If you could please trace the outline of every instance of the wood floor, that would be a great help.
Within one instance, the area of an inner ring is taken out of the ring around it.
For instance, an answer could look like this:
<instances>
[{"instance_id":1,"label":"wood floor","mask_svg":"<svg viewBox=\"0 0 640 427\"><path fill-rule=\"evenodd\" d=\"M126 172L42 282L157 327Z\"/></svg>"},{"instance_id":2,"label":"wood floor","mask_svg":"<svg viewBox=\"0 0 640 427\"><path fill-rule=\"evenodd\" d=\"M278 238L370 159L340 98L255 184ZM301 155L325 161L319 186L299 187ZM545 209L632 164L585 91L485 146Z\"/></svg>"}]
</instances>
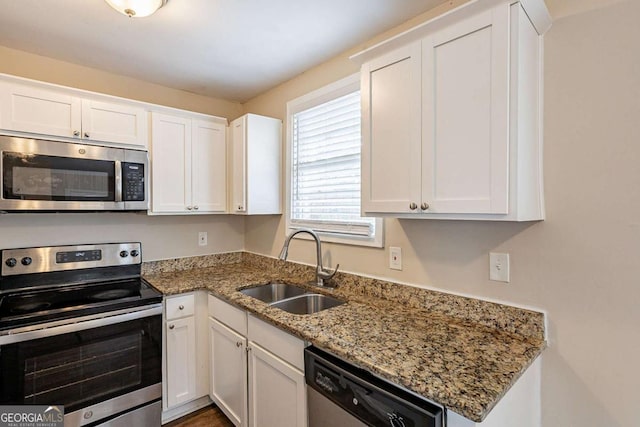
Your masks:
<instances>
[{"instance_id":1,"label":"wood floor","mask_svg":"<svg viewBox=\"0 0 640 427\"><path fill-rule=\"evenodd\" d=\"M162 427L234 427L231 422L217 406L213 405L207 407L166 424Z\"/></svg>"}]
</instances>

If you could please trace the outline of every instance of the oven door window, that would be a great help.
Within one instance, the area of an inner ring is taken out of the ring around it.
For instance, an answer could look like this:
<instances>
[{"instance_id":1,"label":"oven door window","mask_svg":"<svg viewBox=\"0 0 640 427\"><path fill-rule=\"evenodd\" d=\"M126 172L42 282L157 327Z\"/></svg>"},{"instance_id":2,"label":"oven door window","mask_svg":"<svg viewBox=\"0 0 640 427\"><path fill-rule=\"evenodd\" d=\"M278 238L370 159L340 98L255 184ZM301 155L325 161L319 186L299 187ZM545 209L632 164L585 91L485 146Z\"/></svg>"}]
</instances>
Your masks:
<instances>
[{"instance_id":1,"label":"oven door window","mask_svg":"<svg viewBox=\"0 0 640 427\"><path fill-rule=\"evenodd\" d=\"M115 162L111 161L82 159L32 154L25 154L10 152L3 152L2 156L3 184L3 199L55 201L115 201Z\"/></svg>"},{"instance_id":2,"label":"oven door window","mask_svg":"<svg viewBox=\"0 0 640 427\"><path fill-rule=\"evenodd\" d=\"M12 404L64 404L66 413L161 382L161 316L153 316L147 318L15 344L0 347L0 384L1 390L0 405Z\"/></svg>"}]
</instances>

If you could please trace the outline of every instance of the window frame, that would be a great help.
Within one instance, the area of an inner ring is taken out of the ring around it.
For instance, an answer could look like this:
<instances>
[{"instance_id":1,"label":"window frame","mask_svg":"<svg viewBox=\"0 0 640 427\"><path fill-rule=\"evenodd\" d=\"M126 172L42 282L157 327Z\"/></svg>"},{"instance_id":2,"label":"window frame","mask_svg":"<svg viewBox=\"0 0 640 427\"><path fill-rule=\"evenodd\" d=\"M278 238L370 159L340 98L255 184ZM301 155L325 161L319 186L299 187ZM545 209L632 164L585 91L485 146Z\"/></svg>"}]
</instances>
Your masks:
<instances>
[{"instance_id":1,"label":"window frame","mask_svg":"<svg viewBox=\"0 0 640 427\"><path fill-rule=\"evenodd\" d=\"M285 234L288 234L301 227L292 226L291 216L292 196L292 161L293 139L293 115L300 112L348 94L360 89L360 74L354 74L289 101L286 105L286 129L285 184L286 203L285 210ZM375 233L373 237L352 235L322 231L317 232L323 242L329 242L342 244L381 248L384 247L384 222L382 218L375 217ZM298 234L295 238L311 239L305 234Z\"/></svg>"}]
</instances>

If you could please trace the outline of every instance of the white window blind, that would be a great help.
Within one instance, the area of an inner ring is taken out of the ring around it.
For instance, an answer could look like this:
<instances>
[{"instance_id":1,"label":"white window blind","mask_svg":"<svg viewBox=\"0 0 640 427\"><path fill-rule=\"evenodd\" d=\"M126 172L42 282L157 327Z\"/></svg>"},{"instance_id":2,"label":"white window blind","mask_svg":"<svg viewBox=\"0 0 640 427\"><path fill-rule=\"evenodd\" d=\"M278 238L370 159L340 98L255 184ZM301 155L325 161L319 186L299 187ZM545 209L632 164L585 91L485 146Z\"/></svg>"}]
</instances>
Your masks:
<instances>
[{"instance_id":1,"label":"white window blind","mask_svg":"<svg viewBox=\"0 0 640 427\"><path fill-rule=\"evenodd\" d=\"M360 91L355 91L293 114L292 119L292 160L290 228L308 227L317 231L367 237L373 236L375 232L375 218L361 218L360 213L360 157L361 145L360 122Z\"/></svg>"}]
</instances>

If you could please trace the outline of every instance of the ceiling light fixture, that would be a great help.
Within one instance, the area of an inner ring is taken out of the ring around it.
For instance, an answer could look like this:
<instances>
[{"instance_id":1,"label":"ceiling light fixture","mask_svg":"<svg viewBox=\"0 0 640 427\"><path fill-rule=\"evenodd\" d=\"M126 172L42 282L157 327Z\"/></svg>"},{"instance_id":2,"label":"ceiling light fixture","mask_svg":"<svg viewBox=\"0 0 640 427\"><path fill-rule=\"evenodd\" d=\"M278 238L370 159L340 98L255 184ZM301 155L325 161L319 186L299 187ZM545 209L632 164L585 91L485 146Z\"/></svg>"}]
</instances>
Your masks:
<instances>
[{"instance_id":1,"label":"ceiling light fixture","mask_svg":"<svg viewBox=\"0 0 640 427\"><path fill-rule=\"evenodd\" d=\"M105 0L112 8L125 15L137 18L146 17L151 15L166 4L169 0Z\"/></svg>"}]
</instances>

